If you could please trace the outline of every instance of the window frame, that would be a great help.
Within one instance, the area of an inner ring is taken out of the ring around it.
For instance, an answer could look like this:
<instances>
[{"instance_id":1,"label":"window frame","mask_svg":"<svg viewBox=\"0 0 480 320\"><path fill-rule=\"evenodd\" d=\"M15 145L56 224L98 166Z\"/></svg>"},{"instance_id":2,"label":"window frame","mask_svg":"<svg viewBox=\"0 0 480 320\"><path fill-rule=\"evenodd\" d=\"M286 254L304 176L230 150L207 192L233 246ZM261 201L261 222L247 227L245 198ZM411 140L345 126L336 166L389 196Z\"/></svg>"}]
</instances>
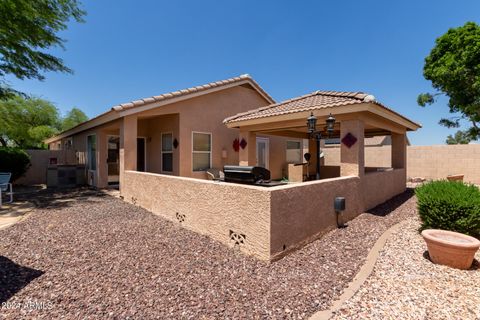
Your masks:
<instances>
[{"instance_id":1,"label":"window frame","mask_svg":"<svg viewBox=\"0 0 480 320\"><path fill-rule=\"evenodd\" d=\"M173 132L161 132L160 143L161 161L161 166L160 168L162 173L173 173L173 153L174 149L173 144ZM172 169L171 171L167 171L163 170L163 156L164 152L166 154L172 154ZM171 147L171 151L163 151L163 136L166 135L171 135L172 139Z\"/></svg>"},{"instance_id":2,"label":"window frame","mask_svg":"<svg viewBox=\"0 0 480 320\"><path fill-rule=\"evenodd\" d=\"M212 164L213 136L211 132L192 131L191 136L191 142L192 160L192 164L191 166L192 172L205 172L209 169L212 168ZM194 140L193 138L194 134L204 134L209 135L210 139L210 151L194 151ZM198 154L203 153L201 154L209 153L209 168L208 168L204 170L194 170L194 161L193 156L196 152Z\"/></svg>"},{"instance_id":3,"label":"window frame","mask_svg":"<svg viewBox=\"0 0 480 320\"><path fill-rule=\"evenodd\" d=\"M301 163L303 158L302 159L303 151L303 141L302 141L287 139L285 142L285 154L286 158L285 159L288 164L290 164ZM288 152L288 150L300 150L300 158L293 162L289 161L288 156L287 158ZM288 149L288 143L290 142L294 142L299 144L299 148L297 149Z\"/></svg>"}]
</instances>

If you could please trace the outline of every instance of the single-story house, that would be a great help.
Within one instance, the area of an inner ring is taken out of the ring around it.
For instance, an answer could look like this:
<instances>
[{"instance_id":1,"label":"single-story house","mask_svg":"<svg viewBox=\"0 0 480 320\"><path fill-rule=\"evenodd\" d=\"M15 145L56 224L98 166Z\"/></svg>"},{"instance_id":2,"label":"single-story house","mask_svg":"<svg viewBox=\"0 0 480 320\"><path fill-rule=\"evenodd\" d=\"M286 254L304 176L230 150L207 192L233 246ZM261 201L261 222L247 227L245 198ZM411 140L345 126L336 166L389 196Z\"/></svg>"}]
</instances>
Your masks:
<instances>
[{"instance_id":1,"label":"single-story house","mask_svg":"<svg viewBox=\"0 0 480 320\"><path fill-rule=\"evenodd\" d=\"M109 111L45 141L51 150L71 149L79 153L79 160L84 157L88 172L88 184L104 189L109 184L121 184L122 175L125 170L130 170L204 179L208 178L205 172L208 168L221 168L226 164L238 164L239 154L238 150L241 146L237 130L232 130L223 125L222 121L233 114L244 112L260 106L267 106L275 101L248 75L242 75L238 77L134 101L114 106ZM300 161L303 154L303 140L298 138L288 139L275 136L259 135L254 145L258 148L267 150L258 159L259 163L272 171L274 179L282 179L287 161ZM287 152L287 145L295 150Z\"/></svg>"},{"instance_id":2,"label":"single-story house","mask_svg":"<svg viewBox=\"0 0 480 320\"><path fill-rule=\"evenodd\" d=\"M78 160L86 164L89 184L100 187L119 182L121 196L127 201L145 208L187 228L207 235L227 245L239 247L241 251L261 259L271 261L337 227L339 220L346 221L404 191L406 186L406 161L407 131L415 131L421 126L377 101L372 95L356 92L319 91L277 103L248 74L235 78L117 105L101 115L47 140L50 149L70 148L78 152ZM312 155L308 165L300 164L301 172L298 182L268 187L207 180L206 169L211 168L221 169L224 165L261 166L270 170L272 179L279 179L289 175L294 163L302 163L306 150ZM316 135L340 140L340 165L328 166L320 161L319 180L312 180L316 173L317 142L307 127L307 118L317 119ZM386 168L365 167L365 138L386 135L391 138L391 165ZM335 200L345 199L345 208L334 207ZM327 130L324 124L334 116L335 120Z\"/></svg>"}]
</instances>

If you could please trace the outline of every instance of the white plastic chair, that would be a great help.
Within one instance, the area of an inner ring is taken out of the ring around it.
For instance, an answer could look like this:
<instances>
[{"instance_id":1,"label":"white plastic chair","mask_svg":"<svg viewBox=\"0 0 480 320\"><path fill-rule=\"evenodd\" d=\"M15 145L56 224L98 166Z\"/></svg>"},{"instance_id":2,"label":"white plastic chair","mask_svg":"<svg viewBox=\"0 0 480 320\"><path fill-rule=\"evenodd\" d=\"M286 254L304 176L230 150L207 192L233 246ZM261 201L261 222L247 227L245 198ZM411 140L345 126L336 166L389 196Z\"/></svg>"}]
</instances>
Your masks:
<instances>
[{"instance_id":1,"label":"white plastic chair","mask_svg":"<svg viewBox=\"0 0 480 320\"><path fill-rule=\"evenodd\" d=\"M12 183L9 182L11 177L11 173L1 173L0 171L0 208L2 205L2 193L4 193L7 195L9 195L10 199L7 203L12 203L13 201L13 196Z\"/></svg>"},{"instance_id":2,"label":"white plastic chair","mask_svg":"<svg viewBox=\"0 0 480 320\"><path fill-rule=\"evenodd\" d=\"M219 169L213 168L209 168L211 169L206 170L207 178L208 180L212 180L216 181L223 180L225 176L223 172Z\"/></svg>"}]
</instances>

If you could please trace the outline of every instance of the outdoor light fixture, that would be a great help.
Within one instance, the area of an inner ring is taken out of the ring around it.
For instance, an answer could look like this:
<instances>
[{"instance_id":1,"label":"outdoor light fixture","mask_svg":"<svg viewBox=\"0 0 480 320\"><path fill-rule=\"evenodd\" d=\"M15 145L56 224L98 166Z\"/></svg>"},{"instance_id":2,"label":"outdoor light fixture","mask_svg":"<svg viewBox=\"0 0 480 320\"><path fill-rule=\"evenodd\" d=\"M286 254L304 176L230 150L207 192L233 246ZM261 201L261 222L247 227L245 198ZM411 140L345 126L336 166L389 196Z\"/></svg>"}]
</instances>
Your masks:
<instances>
[{"instance_id":1,"label":"outdoor light fixture","mask_svg":"<svg viewBox=\"0 0 480 320\"><path fill-rule=\"evenodd\" d=\"M307 119L307 126L308 132L311 138L315 138L316 140L316 180L320 180L320 156L321 152L320 148L321 132L316 130L317 118L311 111L311 115ZM333 133L334 129L335 122L335 118L330 114L326 121L326 130L329 136Z\"/></svg>"},{"instance_id":2,"label":"outdoor light fixture","mask_svg":"<svg viewBox=\"0 0 480 320\"><path fill-rule=\"evenodd\" d=\"M337 120L332 116L331 112L329 116L326 120L327 128L327 132L330 136L333 133L334 129L335 121Z\"/></svg>"},{"instance_id":3,"label":"outdoor light fixture","mask_svg":"<svg viewBox=\"0 0 480 320\"><path fill-rule=\"evenodd\" d=\"M315 132L316 129L317 117L313 116L313 111L310 116L307 118L307 122L308 132L309 133L311 134Z\"/></svg>"}]
</instances>

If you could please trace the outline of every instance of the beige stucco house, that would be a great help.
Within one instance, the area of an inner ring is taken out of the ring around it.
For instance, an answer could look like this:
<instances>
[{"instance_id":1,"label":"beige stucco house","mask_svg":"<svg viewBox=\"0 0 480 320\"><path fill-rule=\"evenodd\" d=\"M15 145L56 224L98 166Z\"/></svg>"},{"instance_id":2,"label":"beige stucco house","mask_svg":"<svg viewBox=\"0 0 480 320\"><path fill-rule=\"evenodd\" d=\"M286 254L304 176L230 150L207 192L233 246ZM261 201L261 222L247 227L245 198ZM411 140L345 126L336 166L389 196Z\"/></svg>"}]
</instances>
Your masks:
<instances>
[{"instance_id":1,"label":"beige stucco house","mask_svg":"<svg viewBox=\"0 0 480 320\"><path fill-rule=\"evenodd\" d=\"M227 245L239 247L241 251L261 259L271 261L337 227L339 220L346 221L404 191L406 186L406 161L407 131L417 130L421 126L378 102L372 95L356 92L316 91L306 95L277 103L247 74L239 77L139 100L115 106L103 114L48 140L50 149L71 149L76 151L79 162L86 162L89 185L100 187L119 182L121 195L127 201L145 208L187 228L207 235ZM272 179L280 179L300 170L300 179L290 179L288 184L267 187L206 180L205 170L211 167L220 169L226 164L267 167L271 172ZM318 120L317 130L325 137L339 140L340 164L330 165L320 160L320 180L306 181L303 177L315 174L316 160L313 156L308 166L291 164L303 162L303 152L316 153L316 144L307 130L306 119L313 114ZM381 168L365 166L365 140L377 136L388 136L391 144L391 165ZM337 120L327 135L324 124L331 113ZM335 210L334 201L339 197L344 198L346 206L342 211Z\"/></svg>"},{"instance_id":2,"label":"beige stucco house","mask_svg":"<svg viewBox=\"0 0 480 320\"><path fill-rule=\"evenodd\" d=\"M258 107L271 104L275 101L247 74L238 77L130 102L114 106L108 111L46 141L50 150L69 149L75 150L86 164L88 172L88 184L102 188L110 184L121 183L124 170L131 170L203 179L207 178L205 170L209 168L221 168L226 164L238 164L239 153L234 146L238 137L238 131L227 128L222 122L226 117ZM269 149L258 161L274 173L273 178L278 179L283 177L287 160L286 143L293 144L303 148L302 139L286 139L274 136L260 135L258 139L258 147ZM297 155L302 153L299 148ZM301 161L299 156L295 161ZM252 143L255 147L257 142Z\"/></svg>"}]
</instances>

